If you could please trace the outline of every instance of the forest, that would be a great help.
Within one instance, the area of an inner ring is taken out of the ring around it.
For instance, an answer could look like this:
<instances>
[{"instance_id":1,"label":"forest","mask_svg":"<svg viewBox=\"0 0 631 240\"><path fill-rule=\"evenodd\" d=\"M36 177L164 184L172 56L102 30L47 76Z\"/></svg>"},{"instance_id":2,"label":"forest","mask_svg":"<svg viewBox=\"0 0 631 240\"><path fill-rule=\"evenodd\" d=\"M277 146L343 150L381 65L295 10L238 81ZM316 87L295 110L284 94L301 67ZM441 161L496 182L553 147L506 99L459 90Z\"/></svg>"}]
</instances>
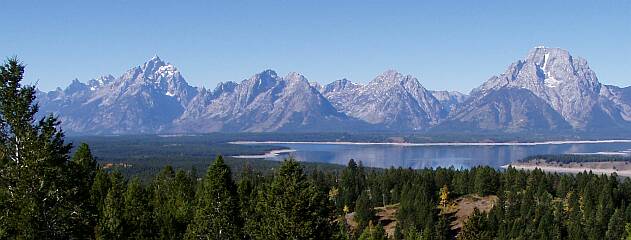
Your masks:
<instances>
[{"instance_id":1,"label":"forest","mask_svg":"<svg viewBox=\"0 0 631 240\"><path fill-rule=\"evenodd\" d=\"M334 170L315 168L306 171L302 164L289 158L269 173L247 165L234 173L221 156L217 156L199 178L196 168L188 170L166 166L148 181L142 181L137 177L126 178L115 168L104 169L99 165L87 144L80 144L71 155L71 145L66 143L57 118L51 114L36 120L38 108L35 102L35 87L21 85L25 67L17 59L9 59L0 69L0 239L437 239L631 239L631 179L585 173L570 175L545 173L539 170L522 172L512 168L501 171L488 167L476 167L469 169L368 169L351 159L346 167ZM495 200L486 211L474 209L461 226L453 225L456 214L451 211L456 199L467 196L493 196ZM377 215L377 209L396 206L394 232L386 233L385 223Z\"/></svg>"}]
</instances>

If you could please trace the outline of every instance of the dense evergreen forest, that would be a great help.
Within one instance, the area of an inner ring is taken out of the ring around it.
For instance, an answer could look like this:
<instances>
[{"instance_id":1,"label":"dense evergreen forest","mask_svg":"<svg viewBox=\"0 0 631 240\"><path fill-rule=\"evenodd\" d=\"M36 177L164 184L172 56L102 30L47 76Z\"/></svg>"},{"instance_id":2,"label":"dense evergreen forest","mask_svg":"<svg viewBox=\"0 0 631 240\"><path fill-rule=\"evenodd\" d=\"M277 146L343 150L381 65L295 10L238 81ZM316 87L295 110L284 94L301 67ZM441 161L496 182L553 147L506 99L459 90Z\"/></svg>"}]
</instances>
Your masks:
<instances>
[{"instance_id":1,"label":"dense evergreen forest","mask_svg":"<svg viewBox=\"0 0 631 240\"><path fill-rule=\"evenodd\" d=\"M460 170L452 169L394 169L377 170L364 168L360 162L351 161L340 171L312 170L307 172L298 161L287 159L271 173L263 173L254 168L246 167L234 174L221 157L217 157L200 179L195 169L187 171L166 166L148 182L141 182L138 177L127 179L119 171L100 168L87 145L82 143L72 155L57 120L52 114L36 121L35 87L21 85L24 68L16 59L10 59L0 70L0 238L7 239L388 239L631 239L631 180L588 173L573 175L548 174L538 170L527 172L510 168L502 172L486 166ZM471 196L498 196L489 211L474 211L459 229L452 226L454 215L446 211L456 198ZM388 237L374 208L397 205L395 231Z\"/></svg>"}]
</instances>

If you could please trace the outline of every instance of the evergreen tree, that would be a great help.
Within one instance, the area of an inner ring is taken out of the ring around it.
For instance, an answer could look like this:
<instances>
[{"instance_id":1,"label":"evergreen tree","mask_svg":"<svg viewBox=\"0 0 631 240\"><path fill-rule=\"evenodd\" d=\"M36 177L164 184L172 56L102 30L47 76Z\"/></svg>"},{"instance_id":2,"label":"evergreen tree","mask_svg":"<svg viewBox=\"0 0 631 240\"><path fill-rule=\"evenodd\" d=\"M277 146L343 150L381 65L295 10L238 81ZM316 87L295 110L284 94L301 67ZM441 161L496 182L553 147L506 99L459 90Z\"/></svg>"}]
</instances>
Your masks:
<instances>
[{"instance_id":1,"label":"evergreen tree","mask_svg":"<svg viewBox=\"0 0 631 240\"><path fill-rule=\"evenodd\" d=\"M123 222L125 226L125 234L128 239L152 239L155 235L155 231L156 227L151 216L152 210L149 201L149 193L142 185L138 177L134 177L128 184L127 188L123 196Z\"/></svg>"},{"instance_id":2,"label":"evergreen tree","mask_svg":"<svg viewBox=\"0 0 631 240\"><path fill-rule=\"evenodd\" d=\"M352 158L348 164L346 168L342 171L341 176L341 187L342 199L341 203L345 206L349 208L353 208L355 206L355 202L364 189L366 184L364 168L356 163ZM354 209L350 209L350 211L354 211Z\"/></svg>"},{"instance_id":3,"label":"evergreen tree","mask_svg":"<svg viewBox=\"0 0 631 240\"><path fill-rule=\"evenodd\" d=\"M97 214L99 214L99 219L103 210L108 192L111 187L111 183L109 174L103 170L98 169L96 172L90 191L90 200L91 204L95 206Z\"/></svg>"},{"instance_id":4,"label":"evergreen tree","mask_svg":"<svg viewBox=\"0 0 631 240\"><path fill-rule=\"evenodd\" d=\"M484 196L495 193L498 185L498 180L495 174L495 170L489 167L479 167L474 170L475 176L474 183L475 191L482 196Z\"/></svg>"},{"instance_id":5,"label":"evergreen tree","mask_svg":"<svg viewBox=\"0 0 631 240\"><path fill-rule=\"evenodd\" d=\"M479 211L476 207L473 214L466 220L463 226L461 231L458 236L458 240L479 240L492 239L491 233L486 230L485 220L483 215Z\"/></svg>"},{"instance_id":6,"label":"evergreen tree","mask_svg":"<svg viewBox=\"0 0 631 240\"><path fill-rule=\"evenodd\" d=\"M71 216L74 221L73 234L75 238L86 238L93 235L98 215L98 211L97 207L91 198L91 191L95 178L97 170L98 170L96 161L92 155L88 145L84 143L78 147L71 160L72 170L71 177L76 191L75 198L74 200L78 203L74 205L74 209L75 215Z\"/></svg>"},{"instance_id":7,"label":"evergreen tree","mask_svg":"<svg viewBox=\"0 0 631 240\"><path fill-rule=\"evenodd\" d=\"M266 188L259 192L258 202L256 211L257 216L260 216L260 220L253 219L247 223L250 225L256 223L255 227L249 227L250 231L250 236L255 239L328 239L332 236L330 227L331 217L330 210L327 206L328 202L326 195L321 192L317 186L308 180L299 163L292 159L284 161L275 175L273 180Z\"/></svg>"},{"instance_id":8,"label":"evergreen tree","mask_svg":"<svg viewBox=\"0 0 631 240\"><path fill-rule=\"evenodd\" d=\"M441 215L441 216L438 220L437 224L435 226L435 232L434 230L435 235L434 239L437 240L443 240L452 239L452 234L450 229L450 225L447 217L443 215Z\"/></svg>"},{"instance_id":9,"label":"evergreen tree","mask_svg":"<svg viewBox=\"0 0 631 240\"><path fill-rule=\"evenodd\" d=\"M123 221L123 199L124 185L125 185L123 177L119 172L111 173L111 187L107 194L97 229L96 235L97 239L122 239L125 235L124 228L126 227Z\"/></svg>"},{"instance_id":10,"label":"evergreen tree","mask_svg":"<svg viewBox=\"0 0 631 240\"><path fill-rule=\"evenodd\" d=\"M619 240L623 238L624 236L624 220L622 212L620 209L616 209L611 217L610 221L609 221L607 230L605 235L605 239L610 240Z\"/></svg>"},{"instance_id":11,"label":"evergreen tree","mask_svg":"<svg viewBox=\"0 0 631 240\"><path fill-rule=\"evenodd\" d=\"M237 188L231 177L231 172L229 168L224 162L222 157L218 156L214 162L209 168L206 176L198 189L196 196L196 208L195 215L192 222L188 227L186 235L186 239L239 239L241 236L242 222L239 210L239 205L237 192Z\"/></svg>"},{"instance_id":12,"label":"evergreen tree","mask_svg":"<svg viewBox=\"0 0 631 240\"><path fill-rule=\"evenodd\" d=\"M72 231L72 208L76 203L72 184L68 178L71 174L68 155L71 146L64 143L64 134L58 127L59 121L50 114L38 121L34 120L39 109L35 101L35 88L31 86L25 86L21 84L24 72L24 67L17 59L11 58L0 69L0 227L0 235L11 236L18 239L61 239L68 238Z\"/></svg>"},{"instance_id":13,"label":"evergreen tree","mask_svg":"<svg viewBox=\"0 0 631 240\"><path fill-rule=\"evenodd\" d=\"M371 220L368 225L361 234L358 239L361 240L386 240L388 239L384 229L381 225L376 225L376 226L372 224Z\"/></svg>"},{"instance_id":14,"label":"evergreen tree","mask_svg":"<svg viewBox=\"0 0 631 240\"><path fill-rule=\"evenodd\" d=\"M152 209L154 209L153 215L156 222L155 223L158 227L158 231L159 239L182 239L188 225L192 219L193 211L193 205L195 190L194 188L196 180L181 170L175 171L171 166L167 166L158 175L152 183L153 198L151 202Z\"/></svg>"},{"instance_id":15,"label":"evergreen tree","mask_svg":"<svg viewBox=\"0 0 631 240\"><path fill-rule=\"evenodd\" d=\"M357 230L358 233L361 233L368 224L376 220L376 213L374 209L371 204L370 200L367 193L363 191L360 195L356 202L354 218L358 225Z\"/></svg>"}]
</instances>

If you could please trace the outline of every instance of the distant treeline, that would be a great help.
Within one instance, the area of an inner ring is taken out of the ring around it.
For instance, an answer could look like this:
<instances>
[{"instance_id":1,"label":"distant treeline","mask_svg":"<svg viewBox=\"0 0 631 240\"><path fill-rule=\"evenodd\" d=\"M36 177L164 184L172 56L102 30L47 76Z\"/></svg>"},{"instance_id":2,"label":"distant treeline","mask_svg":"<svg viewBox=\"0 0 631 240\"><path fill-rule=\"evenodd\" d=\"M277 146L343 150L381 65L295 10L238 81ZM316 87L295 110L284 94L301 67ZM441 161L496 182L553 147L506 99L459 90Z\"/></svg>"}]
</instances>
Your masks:
<instances>
[{"instance_id":1,"label":"distant treeline","mask_svg":"<svg viewBox=\"0 0 631 240\"><path fill-rule=\"evenodd\" d=\"M154 147L170 144L192 144L200 146L207 145L225 144L232 141L335 141L358 142L393 142L426 143L449 142L533 142L557 140L598 140L614 138L616 136L610 135L603 136L588 133L576 134L551 133L547 134L539 133L517 133L489 132L485 133L475 132L461 132L457 133L451 132L440 133L424 132L318 132L314 133L306 132L297 133L279 132L253 133L234 133L224 132L200 134L162 135L149 134L145 135L88 136L75 135L69 137L69 141L76 142L89 142L92 147L96 144L110 144L109 142L124 144L129 143L133 145L140 143L155 143ZM232 150L227 146L221 146L221 149L205 149L203 150L217 154L217 150ZM240 151L239 146L232 146L234 150ZM235 152L222 152L224 156Z\"/></svg>"},{"instance_id":2,"label":"distant treeline","mask_svg":"<svg viewBox=\"0 0 631 240\"><path fill-rule=\"evenodd\" d=\"M631 156L612 155L598 154L551 154L547 155L536 155L530 156L519 161L522 162L528 162L534 160L543 160L546 162L551 162L567 164L570 163L600 162L623 161L631 161Z\"/></svg>"}]
</instances>

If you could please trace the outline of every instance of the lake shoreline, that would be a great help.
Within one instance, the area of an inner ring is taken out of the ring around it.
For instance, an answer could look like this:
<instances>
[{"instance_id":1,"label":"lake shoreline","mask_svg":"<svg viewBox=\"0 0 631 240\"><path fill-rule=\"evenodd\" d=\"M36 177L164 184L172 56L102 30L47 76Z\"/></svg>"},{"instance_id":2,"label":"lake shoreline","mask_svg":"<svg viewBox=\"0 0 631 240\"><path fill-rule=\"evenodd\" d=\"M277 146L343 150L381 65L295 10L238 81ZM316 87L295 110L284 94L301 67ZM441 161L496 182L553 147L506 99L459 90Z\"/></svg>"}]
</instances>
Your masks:
<instances>
[{"instance_id":1,"label":"lake shoreline","mask_svg":"<svg viewBox=\"0 0 631 240\"><path fill-rule=\"evenodd\" d=\"M363 142L333 141L324 141L320 142L316 141L232 141L227 143L241 145L264 144L303 144L326 145L379 145L402 146L412 146L410 147L418 146L526 146L549 145L578 144L591 144L614 143L631 143L631 140L623 139L615 139L611 140L586 140L554 141L532 142L455 142L433 143L416 143L394 142Z\"/></svg>"},{"instance_id":2,"label":"lake shoreline","mask_svg":"<svg viewBox=\"0 0 631 240\"><path fill-rule=\"evenodd\" d=\"M595 174L603 174L610 175L615 173L619 176L627 177L631 177L631 163L622 161L618 162L583 162L561 163L554 162L532 161L531 162L517 163L513 163L501 166L502 169L507 169L509 166L519 170L526 170L531 171L537 169L539 169L545 172L556 173L564 173L575 174L585 172L591 172Z\"/></svg>"},{"instance_id":3,"label":"lake shoreline","mask_svg":"<svg viewBox=\"0 0 631 240\"><path fill-rule=\"evenodd\" d=\"M294 152L297 150L289 149L280 149L276 150L272 150L268 152L262 154L246 155L238 155L230 156L231 158L250 159L264 159L276 157L282 154L285 154Z\"/></svg>"}]
</instances>

